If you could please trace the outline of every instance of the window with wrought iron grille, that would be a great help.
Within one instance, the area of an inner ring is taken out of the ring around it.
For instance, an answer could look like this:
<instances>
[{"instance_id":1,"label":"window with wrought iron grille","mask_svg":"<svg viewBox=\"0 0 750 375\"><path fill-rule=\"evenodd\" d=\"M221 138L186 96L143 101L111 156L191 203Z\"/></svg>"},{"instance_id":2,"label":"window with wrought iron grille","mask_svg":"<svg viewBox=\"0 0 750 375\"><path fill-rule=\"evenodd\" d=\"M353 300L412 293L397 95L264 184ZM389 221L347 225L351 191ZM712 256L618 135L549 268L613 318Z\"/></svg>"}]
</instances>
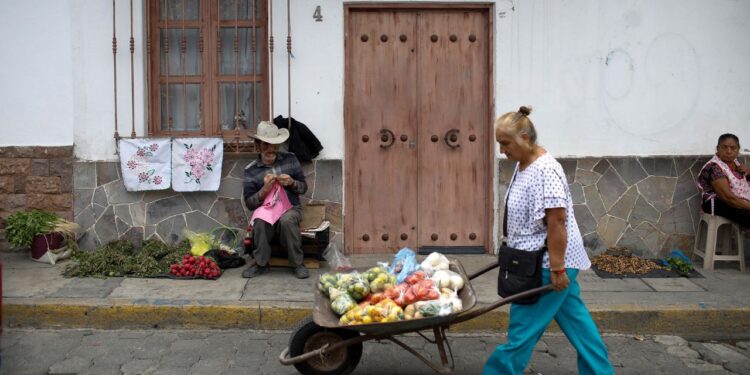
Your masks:
<instances>
[{"instance_id":1,"label":"window with wrought iron grille","mask_svg":"<svg viewBox=\"0 0 750 375\"><path fill-rule=\"evenodd\" d=\"M241 140L248 139L243 135L261 120L268 118L267 39L267 0L149 0L147 6L148 21L149 89L149 134L157 136L221 136L230 140L241 133Z\"/></svg>"}]
</instances>

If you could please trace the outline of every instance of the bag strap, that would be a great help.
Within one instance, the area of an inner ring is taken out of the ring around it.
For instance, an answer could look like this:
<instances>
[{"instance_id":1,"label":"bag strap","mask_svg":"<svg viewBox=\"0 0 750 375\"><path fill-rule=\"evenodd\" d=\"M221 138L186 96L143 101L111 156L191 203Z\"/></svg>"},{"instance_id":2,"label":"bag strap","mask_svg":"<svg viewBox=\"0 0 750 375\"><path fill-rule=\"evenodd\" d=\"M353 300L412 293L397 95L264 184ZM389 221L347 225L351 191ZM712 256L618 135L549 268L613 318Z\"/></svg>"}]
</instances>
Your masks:
<instances>
[{"instance_id":1,"label":"bag strap","mask_svg":"<svg viewBox=\"0 0 750 375\"><path fill-rule=\"evenodd\" d=\"M503 243L507 237L507 209L508 199L510 196L510 192L516 177L518 170L516 166L516 169L515 169L510 183L508 189L505 199L504 206L503 229Z\"/></svg>"}]
</instances>

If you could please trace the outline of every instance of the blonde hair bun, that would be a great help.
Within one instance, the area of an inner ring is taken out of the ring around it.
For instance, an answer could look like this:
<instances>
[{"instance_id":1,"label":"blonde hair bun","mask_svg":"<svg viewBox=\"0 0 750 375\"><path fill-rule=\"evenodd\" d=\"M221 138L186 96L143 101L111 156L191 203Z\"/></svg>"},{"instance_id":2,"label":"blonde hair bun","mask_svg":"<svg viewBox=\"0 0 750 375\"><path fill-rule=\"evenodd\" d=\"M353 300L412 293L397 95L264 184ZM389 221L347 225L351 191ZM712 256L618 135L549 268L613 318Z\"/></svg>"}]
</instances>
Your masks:
<instances>
[{"instance_id":1,"label":"blonde hair bun","mask_svg":"<svg viewBox=\"0 0 750 375\"><path fill-rule=\"evenodd\" d=\"M530 115L532 111L532 107L528 106L521 106L518 111L520 113L525 116L529 116Z\"/></svg>"}]
</instances>

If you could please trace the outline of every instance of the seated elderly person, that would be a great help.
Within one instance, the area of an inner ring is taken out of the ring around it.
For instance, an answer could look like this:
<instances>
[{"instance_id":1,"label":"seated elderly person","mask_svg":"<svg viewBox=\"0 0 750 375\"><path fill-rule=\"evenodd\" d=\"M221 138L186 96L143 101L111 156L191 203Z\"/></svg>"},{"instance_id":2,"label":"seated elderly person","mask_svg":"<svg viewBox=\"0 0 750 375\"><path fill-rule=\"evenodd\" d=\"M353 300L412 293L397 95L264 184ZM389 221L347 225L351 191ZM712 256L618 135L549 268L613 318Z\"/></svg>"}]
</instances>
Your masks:
<instances>
[{"instance_id":1,"label":"seated elderly person","mask_svg":"<svg viewBox=\"0 0 750 375\"><path fill-rule=\"evenodd\" d=\"M255 248L252 254L256 262L243 271L242 277L251 278L267 272L271 251L271 241L277 237L280 244L288 253L289 261L294 268L294 275L300 279L309 277L309 273L303 264L303 251L301 245L300 223L302 219L302 211L299 196L307 191L307 186L302 168L294 154L278 151L279 145L288 139L289 133L287 129L280 129L271 122L264 121L259 123L256 134L249 135L254 139L259 153L258 158L245 167L244 176L243 197L247 208L254 211L251 221L253 229L253 241Z\"/></svg>"},{"instance_id":2,"label":"seated elderly person","mask_svg":"<svg viewBox=\"0 0 750 375\"><path fill-rule=\"evenodd\" d=\"M747 166L741 165L737 158L739 154L740 146L738 137L733 134L724 134L719 137L715 155L705 164L698 175L697 182L702 194L702 207L704 212L724 217L747 229L750 228L750 171Z\"/></svg>"}]
</instances>

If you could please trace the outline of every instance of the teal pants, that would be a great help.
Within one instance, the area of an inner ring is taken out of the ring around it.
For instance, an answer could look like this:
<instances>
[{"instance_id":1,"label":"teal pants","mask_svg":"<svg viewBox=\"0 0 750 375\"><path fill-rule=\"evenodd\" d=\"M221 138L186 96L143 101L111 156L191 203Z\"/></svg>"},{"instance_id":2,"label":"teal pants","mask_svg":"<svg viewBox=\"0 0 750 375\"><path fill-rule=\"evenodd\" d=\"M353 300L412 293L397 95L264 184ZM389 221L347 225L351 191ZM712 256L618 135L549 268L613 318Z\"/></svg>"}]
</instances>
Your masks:
<instances>
[{"instance_id":1,"label":"teal pants","mask_svg":"<svg viewBox=\"0 0 750 375\"><path fill-rule=\"evenodd\" d=\"M510 320L507 343L497 347L487 361L483 369L483 375L506 374L511 375L522 374L531 358L535 346L550 323L554 319L578 353L577 362L579 374L614 374L614 370L608 359L607 349L580 295L580 287L576 280L578 269L568 269L567 273L570 280L569 287L562 291L545 293L534 305L524 305L512 304L510 310ZM543 284L550 284L550 269L543 269Z\"/></svg>"}]
</instances>

